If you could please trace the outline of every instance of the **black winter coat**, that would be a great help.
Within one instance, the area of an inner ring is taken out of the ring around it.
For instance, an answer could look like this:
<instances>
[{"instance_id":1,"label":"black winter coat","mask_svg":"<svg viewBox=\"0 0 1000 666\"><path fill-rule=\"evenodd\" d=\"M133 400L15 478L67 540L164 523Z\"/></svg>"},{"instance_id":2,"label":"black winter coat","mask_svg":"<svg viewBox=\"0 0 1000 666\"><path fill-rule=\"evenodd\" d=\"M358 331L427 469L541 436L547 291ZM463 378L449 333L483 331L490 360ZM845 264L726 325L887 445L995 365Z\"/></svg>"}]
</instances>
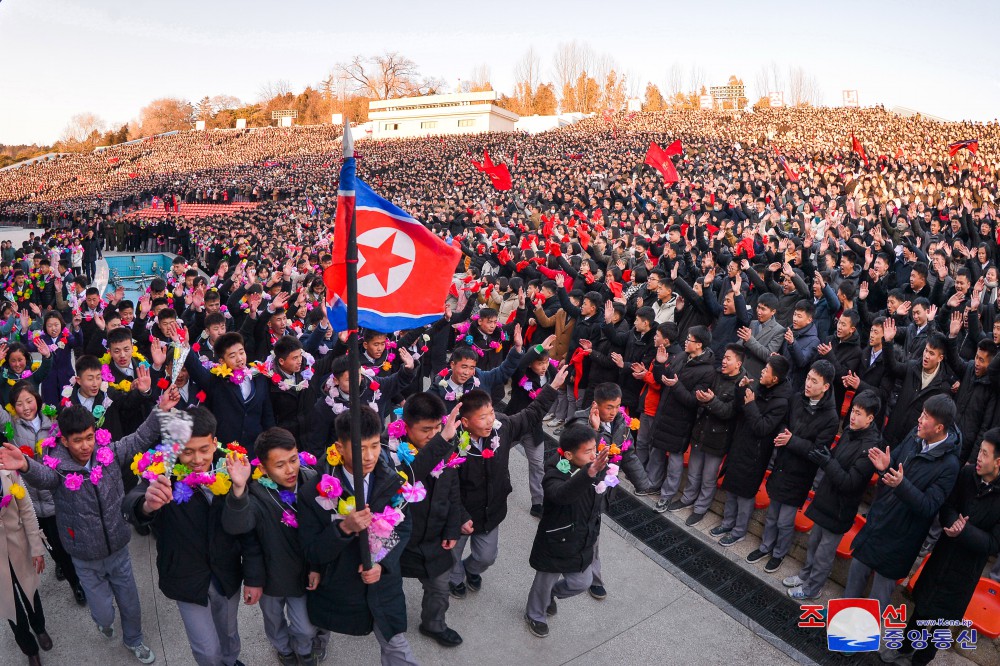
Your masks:
<instances>
[{"instance_id":1,"label":"black winter coat","mask_svg":"<svg viewBox=\"0 0 1000 666\"><path fill-rule=\"evenodd\" d=\"M786 427L790 400L793 392L788 379L772 387L759 387L755 389L755 400L744 403L744 391L737 391L735 403L739 413L733 435L733 441L726 459L722 489L744 498L754 497L758 491L771 458L774 447L774 437Z\"/></svg>"},{"instance_id":2,"label":"black winter coat","mask_svg":"<svg viewBox=\"0 0 1000 666\"><path fill-rule=\"evenodd\" d=\"M960 382L960 387L954 398L957 410L957 422L963 436L963 445L959 455L963 464L970 459L972 448L981 441L991 422L991 417L995 409L997 394L1000 390L991 379L992 372L988 372L982 377L976 377L974 361L965 361L959 357L957 346L958 338L949 338L948 363ZM994 356L991 366L1000 367L1000 354Z\"/></svg>"},{"instance_id":3,"label":"black winter coat","mask_svg":"<svg viewBox=\"0 0 1000 666\"><path fill-rule=\"evenodd\" d=\"M671 379L675 375L680 379L673 387L663 386L650 443L653 448L673 454L683 453L689 445L700 405L695 396L696 391L711 388L715 378L714 355L709 349L699 356L690 360L684 353L678 354L676 358L669 359L667 365L655 364L653 371L657 379L664 375Z\"/></svg>"},{"instance_id":4,"label":"black winter coat","mask_svg":"<svg viewBox=\"0 0 1000 666\"><path fill-rule=\"evenodd\" d=\"M830 342L832 349L827 355L818 357L832 362L836 372L833 382L833 387L835 395L835 404L839 412L843 403L847 389L844 385L842 379L849 372L858 373L862 356L859 333L855 332L846 340L842 341L835 336Z\"/></svg>"},{"instance_id":5,"label":"black winter coat","mask_svg":"<svg viewBox=\"0 0 1000 666\"><path fill-rule=\"evenodd\" d=\"M693 449L717 456L724 456L729 450L737 415L735 403L736 395L740 389L739 385L745 375L741 371L731 378L719 372L716 373L715 380L711 388L715 396L710 402L701 404L699 417L693 430Z\"/></svg>"},{"instance_id":6,"label":"black winter coat","mask_svg":"<svg viewBox=\"0 0 1000 666\"><path fill-rule=\"evenodd\" d=\"M358 574L361 563L358 535L347 535L340 528L340 520L334 520L335 511L325 510L316 500L318 493L315 482L300 491L298 503L299 535L304 552L312 567L322 573L319 588L307 594L307 608L310 621L319 628L348 635L368 635L376 624L384 637L406 632L407 619L405 600L402 587L401 558L412 531L413 522L409 515L410 507L405 508L406 519L394 528L400 542L379 562L382 570L379 581L367 586ZM403 479L392 466L387 456L383 454L369 478L367 502L373 513L383 512L401 488ZM452 450L451 444L438 435L420 451L410 465L411 483L424 482L435 465ZM340 480L345 492L349 494L353 479L349 479L344 466L340 465L329 472Z\"/></svg>"},{"instance_id":7,"label":"black winter coat","mask_svg":"<svg viewBox=\"0 0 1000 666\"><path fill-rule=\"evenodd\" d=\"M171 502L148 517L141 509L150 482L143 480L127 494L122 503L122 510L128 521L137 526L151 526L156 540L158 581L159 588L168 599L207 606L209 590L213 578L217 581L220 591L227 598L239 592L244 579L249 587L263 587L266 579L263 555L260 545L251 533L234 538L222 529L222 516L225 505L225 497L214 497L211 505L202 490L195 490L190 500L184 503Z\"/></svg>"},{"instance_id":8,"label":"black winter coat","mask_svg":"<svg viewBox=\"0 0 1000 666\"><path fill-rule=\"evenodd\" d=\"M410 519L412 523L412 533L400 560L402 576L414 578L434 578L451 568L454 562L452 552L444 549L441 545L444 540L457 540L461 537L462 509L457 469L443 469L439 477L428 476L422 481L428 493L424 500L408 506Z\"/></svg>"},{"instance_id":9,"label":"black winter coat","mask_svg":"<svg viewBox=\"0 0 1000 666\"><path fill-rule=\"evenodd\" d=\"M956 619L963 617L989 557L997 554L1000 549L1000 481L985 485L977 475L974 465L967 465L960 471L955 487L940 512L940 521L943 526L951 526L960 515L969 517L967 524L957 538L942 534L913 589L913 597L921 617Z\"/></svg>"},{"instance_id":10,"label":"black winter coat","mask_svg":"<svg viewBox=\"0 0 1000 666\"><path fill-rule=\"evenodd\" d=\"M895 469L903 464L904 480L894 489L880 482L865 525L854 539L852 556L867 565L886 578L898 579L908 575L934 519L954 487L960 467L958 457L961 435L955 427L949 432L945 440L926 453L921 453L922 442L917 436L915 427L902 442L891 448L890 467Z\"/></svg>"},{"instance_id":11,"label":"black winter coat","mask_svg":"<svg viewBox=\"0 0 1000 666\"><path fill-rule=\"evenodd\" d=\"M855 391L855 395L865 390L873 390L881 400L881 408L876 418L876 424L883 424L887 410L889 399L893 389L893 379L887 370L885 349L876 357L874 363L871 362L873 351L871 347L867 345L862 352L857 373L860 381L859 386Z\"/></svg>"},{"instance_id":12,"label":"black winter coat","mask_svg":"<svg viewBox=\"0 0 1000 666\"><path fill-rule=\"evenodd\" d=\"M606 493L598 494L594 488L604 477L603 470L592 479L587 472L588 466L574 469L569 473L562 472L556 466L561 457L553 455L546 463L546 470L543 480L544 497L542 517L539 522L529 558L530 567L538 571L552 573L575 573L585 571L592 563L601 525L601 515L606 503Z\"/></svg>"},{"instance_id":13,"label":"black winter coat","mask_svg":"<svg viewBox=\"0 0 1000 666\"><path fill-rule=\"evenodd\" d=\"M507 497L512 491L509 467L509 456L511 448L527 433L533 432L554 402L557 394L549 383L528 408L514 415L495 414L501 425L497 433L499 444L490 458L485 458L474 444L465 455L467 461L457 468L459 478L462 504L472 520L475 533L485 533L497 528L507 515ZM484 447L491 448L489 441L483 443Z\"/></svg>"},{"instance_id":14,"label":"black winter coat","mask_svg":"<svg viewBox=\"0 0 1000 666\"><path fill-rule=\"evenodd\" d=\"M614 335L612 345L624 347L623 357L624 365L615 381L622 387L622 405L628 408L631 413L637 413L639 406L640 395L645 386L645 382L641 379L636 379L632 376L631 363L639 363L646 367L653 361L656 351L653 345L655 330L651 330L645 334L639 334L635 329L629 329L622 331L620 327L616 332L610 325L605 325L604 332L606 336Z\"/></svg>"},{"instance_id":15,"label":"black winter coat","mask_svg":"<svg viewBox=\"0 0 1000 666\"><path fill-rule=\"evenodd\" d=\"M868 450L879 445L882 439L876 421L869 427L859 431L845 429L833 450L831 458L823 468L824 474L812 501L804 514L822 528L837 534L845 533L852 527L861 500L875 469L867 454Z\"/></svg>"},{"instance_id":16,"label":"black winter coat","mask_svg":"<svg viewBox=\"0 0 1000 666\"><path fill-rule=\"evenodd\" d=\"M888 374L900 380L901 384L895 404L889 412L889 417L884 432L885 443L891 446L901 441L916 425L925 401L935 395L950 395L951 382L950 374L944 363L940 365L938 371L926 388L921 388L922 376L922 360L919 358L905 362L898 362L894 355L894 345L888 341L884 344L883 350Z\"/></svg>"},{"instance_id":17,"label":"black winter coat","mask_svg":"<svg viewBox=\"0 0 1000 666\"><path fill-rule=\"evenodd\" d=\"M839 415L834 403L833 391L828 390L815 407L811 406L808 399L802 394L791 397L788 424L792 437L786 445L778 449L766 487L771 501L801 508L807 497L819 467L807 457L810 450L831 447L839 428Z\"/></svg>"}]
</instances>

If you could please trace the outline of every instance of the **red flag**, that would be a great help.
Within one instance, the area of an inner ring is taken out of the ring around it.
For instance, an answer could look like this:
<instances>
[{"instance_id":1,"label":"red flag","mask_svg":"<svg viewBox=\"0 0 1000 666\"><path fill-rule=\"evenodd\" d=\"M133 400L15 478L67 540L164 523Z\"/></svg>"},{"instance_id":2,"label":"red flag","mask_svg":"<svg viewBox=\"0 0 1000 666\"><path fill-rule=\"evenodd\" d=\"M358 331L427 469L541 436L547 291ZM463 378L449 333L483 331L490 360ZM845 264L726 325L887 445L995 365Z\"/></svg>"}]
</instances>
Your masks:
<instances>
[{"instance_id":1,"label":"red flag","mask_svg":"<svg viewBox=\"0 0 1000 666\"><path fill-rule=\"evenodd\" d=\"M899 159L904 157L904 152L902 148L903 147L899 147L896 152L895 155L895 159Z\"/></svg>"},{"instance_id":2,"label":"red flag","mask_svg":"<svg viewBox=\"0 0 1000 666\"><path fill-rule=\"evenodd\" d=\"M518 157L519 159L518 151L515 151L513 157L513 165L516 167L518 164Z\"/></svg>"},{"instance_id":3,"label":"red flag","mask_svg":"<svg viewBox=\"0 0 1000 666\"><path fill-rule=\"evenodd\" d=\"M120 159L119 157L108 158L107 162L112 165L117 163L121 160Z\"/></svg>"},{"instance_id":4,"label":"red flag","mask_svg":"<svg viewBox=\"0 0 1000 666\"><path fill-rule=\"evenodd\" d=\"M852 134L851 136L852 144L852 151L860 155L866 167L869 166L869 161L867 157L864 149L862 145L858 139Z\"/></svg>"},{"instance_id":5,"label":"red flag","mask_svg":"<svg viewBox=\"0 0 1000 666\"><path fill-rule=\"evenodd\" d=\"M949 144L949 156L953 157L963 148L974 154L977 154L978 148L978 139L972 139L970 140L963 140Z\"/></svg>"},{"instance_id":6,"label":"red flag","mask_svg":"<svg viewBox=\"0 0 1000 666\"><path fill-rule=\"evenodd\" d=\"M138 173L134 172L132 172L128 174L128 176L130 179L134 179L138 177Z\"/></svg>"},{"instance_id":7,"label":"red flag","mask_svg":"<svg viewBox=\"0 0 1000 666\"><path fill-rule=\"evenodd\" d=\"M494 188L501 191L506 191L512 189L512 177L506 164L499 164L485 169L486 174L488 175Z\"/></svg>"},{"instance_id":8,"label":"red flag","mask_svg":"<svg viewBox=\"0 0 1000 666\"><path fill-rule=\"evenodd\" d=\"M659 171L667 184L678 182L679 178L676 170L672 162L669 157L655 142L651 142L646 154L644 163Z\"/></svg>"},{"instance_id":9,"label":"red flag","mask_svg":"<svg viewBox=\"0 0 1000 666\"><path fill-rule=\"evenodd\" d=\"M665 154L669 156L676 155L681 155L683 151L681 140L677 139L664 150Z\"/></svg>"}]
</instances>

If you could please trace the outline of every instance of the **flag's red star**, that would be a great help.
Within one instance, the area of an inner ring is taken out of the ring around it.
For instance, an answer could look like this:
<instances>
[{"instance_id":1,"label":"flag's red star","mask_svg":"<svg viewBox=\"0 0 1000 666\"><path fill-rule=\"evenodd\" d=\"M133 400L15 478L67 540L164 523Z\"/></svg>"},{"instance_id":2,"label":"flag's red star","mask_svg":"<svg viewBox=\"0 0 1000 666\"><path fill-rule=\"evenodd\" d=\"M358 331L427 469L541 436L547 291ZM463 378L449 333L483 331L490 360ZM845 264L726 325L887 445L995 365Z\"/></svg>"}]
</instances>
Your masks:
<instances>
[{"instance_id":1,"label":"flag's red star","mask_svg":"<svg viewBox=\"0 0 1000 666\"><path fill-rule=\"evenodd\" d=\"M363 246L370 249L364 252L365 263L358 269L358 280L368 275L374 275L381 285L384 291L389 292L388 283L389 273L392 268L409 263L410 259L395 254L392 250L396 232L392 232L378 247L370 246Z\"/></svg>"}]
</instances>

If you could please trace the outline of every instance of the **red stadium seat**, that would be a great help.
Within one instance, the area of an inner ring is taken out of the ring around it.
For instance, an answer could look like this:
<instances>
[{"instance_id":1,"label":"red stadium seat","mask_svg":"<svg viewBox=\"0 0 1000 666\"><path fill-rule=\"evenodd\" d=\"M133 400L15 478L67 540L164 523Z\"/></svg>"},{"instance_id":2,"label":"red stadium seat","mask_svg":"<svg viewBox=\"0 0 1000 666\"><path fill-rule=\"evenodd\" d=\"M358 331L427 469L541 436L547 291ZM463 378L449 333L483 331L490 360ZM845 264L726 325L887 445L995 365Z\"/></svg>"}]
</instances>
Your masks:
<instances>
[{"instance_id":1,"label":"red stadium seat","mask_svg":"<svg viewBox=\"0 0 1000 666\"><path fill-rule=\"evenodd\" d=\"M930 556L930 554L924 557L916 571L910 577L908 581L906 587L907 591L912 593L914 587L920 575Z\"/></svg>"},{"instance_id":2,"label":"red stadium seat","mask_svg":"<svg viewBox=\"0 0 1000 666\"><path fill-rule=\"evenodd\" d=\"M798 532L807 532L812 529L814 522L805 515L805 511L809 507L814 492L810 491L810 499L806 501L800 509L796 512L794 524L794 530Z\"/></svg>"},{"instance_id":3,"label":"red stadium seat","mask_svg":"<svg viewBox=\"0 0 1000 666\"><path fill-rule=\"evenodd\" d=\"M993 639L1000 637L1000 584L988 578L981 578L965 614L965 619L970 621L977 632Z\"/></svg>"},{"instance_id":4,"label":"red stadium seat","mask_svg":"<svg viewBox=\"0 0 1000 666\"><path fill-rule=\"evenodd\" d=\"M841 559L851 559L852 544L854 539L857 534L866 523L866 519L860 515L856 515L853 526L844 535L836 551L836 556Z\"/></svg>"},{"instance_id":5,"label":"red stadium seat","mask_svg":"<svg viewBox=\"0 0 1000 666\"><path fill-rule=\"evenodd\" d=\"M755 509L765 509L770 505L770 500L766 490L766 483L771 471L767 470L755 498Z\"/></svg>"}]
</instances>

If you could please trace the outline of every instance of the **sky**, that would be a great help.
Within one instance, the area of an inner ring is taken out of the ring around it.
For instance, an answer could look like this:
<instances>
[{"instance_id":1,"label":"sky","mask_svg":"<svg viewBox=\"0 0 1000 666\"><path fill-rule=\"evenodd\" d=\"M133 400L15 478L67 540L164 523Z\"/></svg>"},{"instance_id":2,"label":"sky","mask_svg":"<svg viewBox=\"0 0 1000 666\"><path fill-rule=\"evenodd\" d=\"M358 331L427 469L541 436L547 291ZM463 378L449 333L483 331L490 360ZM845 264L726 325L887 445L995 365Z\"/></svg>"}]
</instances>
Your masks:
<instances>
[{"instance_id":1,"label":"sky","mask_svg":"<svg viewBox=\"0 0 1000 666\"><path fill-rule=\"evenodd\" d=\"M857 90L860 105L903 106L951 120L992 120L1000 115L1000 61L994 39L1000 24L1000 4L984 0L941 2L885 0L830 3L773 1L764 3L578 0L574 3L531 0L441 2L384 0L351 4L333 0L171 0L0 0L0 144L53 143L75 113L92 112L116 127L137 117L141 108L154 98L174 96L193 100L224 93L253 103L263 82L287 79L296 92L325 78L340 61L395 50L417 62L421 72L455 85L484 63L490 67L494 90L511 91L515 63L530 46L541 54L543 80L554 80L552 58L558 43L576 40L612 57L644 90L647 80L665 87L670 66L701 67L709 84L724 84L733 73L745 81L752 102L758 96L753 82L762 66L800 67L819 81L822 104L838 107L845 89Z\"/></svg>"}]
</instances>

